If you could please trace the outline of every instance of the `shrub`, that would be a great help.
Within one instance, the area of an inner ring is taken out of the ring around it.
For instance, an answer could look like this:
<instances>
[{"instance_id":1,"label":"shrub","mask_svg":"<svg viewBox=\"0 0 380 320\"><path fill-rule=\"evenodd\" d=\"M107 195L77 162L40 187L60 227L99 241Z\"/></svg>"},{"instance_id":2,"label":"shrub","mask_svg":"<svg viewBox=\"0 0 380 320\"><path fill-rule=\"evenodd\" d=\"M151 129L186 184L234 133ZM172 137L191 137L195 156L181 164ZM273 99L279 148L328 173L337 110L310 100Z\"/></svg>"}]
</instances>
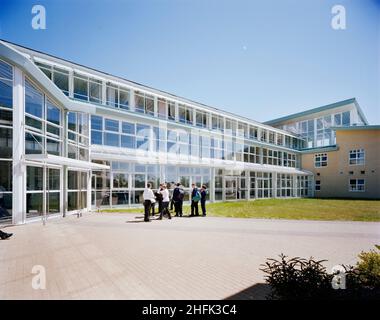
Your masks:
<instances>
[{"instance_id":1,"label":"shrub","mask_svg":"<svg viewBox=\"0 0 380 320\"><path fill-rule=\"evenodd\" d=\"M297 257L289 259L285 255L281 254L279 260L273 259L269 259L261 270L266 274L266 282L271 286L272 290L270 298L275 299L312 299L330 296L332 275L327 274L326 269L322 264L325 260L315 261L312 257L308 260Z\"/></svg>"},{"instance_id":2,"label":"shrub","mask_svg":"<svg viewBox=\"0 0 380 320\"><path fill-rule=\"evenodd\" d=\"M332 286L332 280L338 273L328 274L322 263L328 260L314 260L312 257L307 260L299 257L289 258L282 253L279 260L273 259L268 259L261 269L266 274L265 279L271 288L271 293L267 298L274 299L298 300L319 299L379 299L380 295L380 247L376 245L377 251L361 252L359 255L359 261L355 267L342 265L345 272L345 281L346 289L342 290L335 290Z\"/></svg>"},{"instance_id":3,"label":"shrub","mask_svg":"<svg viewBox=\"0 0 380 320\"><path fill-rule=\"evenodd\" d=\"M371 288L380 288L380 246L376 245L376 250L371 250L368 252L361 252L358 256L359 260L356 267L360 274L361 278L361 283L365 286Z\"/></svg>"}]
</instances>

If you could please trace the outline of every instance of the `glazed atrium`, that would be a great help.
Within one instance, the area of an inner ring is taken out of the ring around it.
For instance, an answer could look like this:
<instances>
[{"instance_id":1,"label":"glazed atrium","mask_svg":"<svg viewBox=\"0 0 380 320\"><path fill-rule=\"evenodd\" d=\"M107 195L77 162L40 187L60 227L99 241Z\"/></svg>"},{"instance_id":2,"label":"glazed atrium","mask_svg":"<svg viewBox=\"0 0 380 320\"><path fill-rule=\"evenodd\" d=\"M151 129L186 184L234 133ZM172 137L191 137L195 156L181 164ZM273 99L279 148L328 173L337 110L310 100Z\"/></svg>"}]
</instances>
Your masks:
<instances>
[{"instance_id":1,"label":"glazed atrium","mask_svg":"<svg viewBox=\"0 0 380 320\"><path fill-rule=\"evenodd\" d=\"M209 188L209 201L230 201L278 197L304 197L313 196L313 173L301 169L301 151L306 145L307 137L267 125L199 103L65 60L0 40L0 197L2 212L0 223L23 223L37 219L59 216L106 207L124 207L141 205L143 189L150 182L156 189L161 181L171 185L180 181L186 192L185 201L189 202L190 184L205 185Z\"/></svg>"}]
</instances>

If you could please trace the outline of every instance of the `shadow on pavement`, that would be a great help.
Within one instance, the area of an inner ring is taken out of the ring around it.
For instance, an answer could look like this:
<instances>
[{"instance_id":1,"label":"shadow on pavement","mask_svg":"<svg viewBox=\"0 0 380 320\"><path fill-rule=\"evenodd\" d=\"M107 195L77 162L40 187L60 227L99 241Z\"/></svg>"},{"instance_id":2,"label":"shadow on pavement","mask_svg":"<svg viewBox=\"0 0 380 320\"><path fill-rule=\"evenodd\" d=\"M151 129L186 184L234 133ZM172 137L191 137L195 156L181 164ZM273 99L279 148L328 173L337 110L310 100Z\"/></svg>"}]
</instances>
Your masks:
<instances>
[{"instance_id":1,"label":"shadow on pavement","mask_svg":"<svg viewBox=\"0 0 380 320\"><path fill-rule=\"evenodd\" d=\"M267 284L262 283L258 283L241 291L226 298L224 299L227 300L267 300L267 298L266 297L271 293L270 286Z\"/></svg>"}]
</instances>

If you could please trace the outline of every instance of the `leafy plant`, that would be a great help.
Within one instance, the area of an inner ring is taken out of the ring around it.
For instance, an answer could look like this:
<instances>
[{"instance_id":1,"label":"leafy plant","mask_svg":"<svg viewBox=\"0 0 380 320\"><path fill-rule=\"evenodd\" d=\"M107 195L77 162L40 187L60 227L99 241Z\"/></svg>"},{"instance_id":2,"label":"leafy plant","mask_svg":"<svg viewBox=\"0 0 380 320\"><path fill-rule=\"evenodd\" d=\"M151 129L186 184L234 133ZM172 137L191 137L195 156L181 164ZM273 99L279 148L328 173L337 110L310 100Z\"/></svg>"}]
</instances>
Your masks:
<instances>
[{"instance_id":1,"label":"leafy plant","mask_svg":"<svg viewBox=\"0 0 380 320\"><path fill-rule=\"evenodd\" d=\"M326 273L326 268L321 264L327 260L316 261L312 257L308 260L298 257L288 259L284 254L281 254L279 260L273 259L269 259L263 266L262 271L267 274L265 278L267 283L270 284L272 289L271 298L276 299L311 299L327 297L331 294L331 281L333 276Z\"/></svg>"},{"instance_id":2,"label":"leafy plant","mask_svg":"<svg viewBox=\"0 0 380 320\"><path fill-rule=\"evenodd\" d=\"M356 267L359 272L361 276L361 281L364 286L372 288L380 287L380 246L376 245L376 250L371 250L368 252L361 252L358 256L359 260Z\"/></svg>"},{"instance_id":3,"label":"leafy plant","mask_svg":"<svg viewBox=\"0 0 380 320\"><path fill-rule=\"evenodd\" d=\"M314 260L312 257L308 259L297 257L289 258L283 254L279 255L280 259L267 259L260 270L266 274L265 279L267 283L271 286L271 293L268 298L273 299L298 300L323 299L379 299L380 295L380 246L376 246L377 251L361 252L358 257L359 261L355 267L351 266L342 265L344 270L345 288L344 290L333 288L332 281L339 272L329 274L323 264L326 260Z\"/></svg>"}]
</instances>

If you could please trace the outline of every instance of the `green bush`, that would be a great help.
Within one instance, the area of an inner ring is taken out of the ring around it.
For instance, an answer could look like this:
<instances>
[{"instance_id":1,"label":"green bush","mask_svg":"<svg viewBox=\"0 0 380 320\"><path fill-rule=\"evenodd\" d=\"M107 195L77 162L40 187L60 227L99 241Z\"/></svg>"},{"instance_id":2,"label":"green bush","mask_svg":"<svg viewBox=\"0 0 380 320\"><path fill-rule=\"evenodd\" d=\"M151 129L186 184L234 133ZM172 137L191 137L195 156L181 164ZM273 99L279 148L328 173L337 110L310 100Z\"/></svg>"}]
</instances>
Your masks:
<instances>
[{"instance_id":1,"label":"green bush","mask_svg":"<svg viewBox=\"0 0 380 320\"><path fill-rule=\"evenodd\" d=\"M345 289L334 289L332 285L332 280L337 273L328 274L323 264L326 260L315 261L313 258L305 259L299 257L291 258L281 254L279 260L273 259L268 259L261 269L266 274L265 279L271 288L271 293L267 298L272 299L298 300L323 299L380 299L380 247L376 245L377 251L361 252L359 255L359 261L355 267L342 265L345 272Z\"/></svg>"},{"instance_id":2,"label":"green bush","mask_svg":"<svg viewBox=\"0 0 380 320\"><path fill-rule=\"evenodd\" d=\"M356 268L359 272L361 277L361 281L364 286L372 288L380 287L380 246L376 245L376 250L371 250L368 252L361 252L358 256L359 260L357 264Z\"/></svg>"}]
</instances>

